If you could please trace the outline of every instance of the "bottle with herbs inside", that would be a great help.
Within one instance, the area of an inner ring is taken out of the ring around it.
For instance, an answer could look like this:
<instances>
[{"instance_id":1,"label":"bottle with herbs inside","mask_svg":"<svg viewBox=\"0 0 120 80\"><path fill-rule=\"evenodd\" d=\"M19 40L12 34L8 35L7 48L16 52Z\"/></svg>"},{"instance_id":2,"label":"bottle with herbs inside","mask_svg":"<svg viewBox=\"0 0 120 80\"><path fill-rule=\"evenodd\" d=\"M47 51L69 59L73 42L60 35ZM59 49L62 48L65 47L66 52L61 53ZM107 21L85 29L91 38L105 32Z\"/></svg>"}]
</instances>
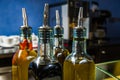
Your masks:
<instances>
[{"instance_id":1,"label":"bottle with herbs inside","mask_svg":"<svg viewBox=\"0 0 120 80\"><path fill-rule=\"evenodd\" d=\"M20 27L20 33L21 31L20 36L19 50L14 54L14 55L12 59L12 80L28 80L28 70L30 62L37 57L37 53L33 50L32 45L32 36L31 38L32 29L29 25L28 27L27 18L26 12L25 8L22 8L23 22L23 26Z\"/></svg>"},{"instance_id":2,"label":"bottle with herbs inside","mask_svg":"<svg viewBox=\"0 0 120 80\"><path fill-rule=\"evenodd\" d=\"M46 2L44 9L44 17L43 26L39 27L38 32L38 40L39 38L38 47L38 57L31 63L33 76L35 77L35 80L62 80L62 71L60 63L59 64L58 60L55 59L53 55L53 32L52 28L48 26L48 9L49 7L47 3Z\"/></svg>"},{"instance_id":3,"label":"bottle with herbs inside","mask_svg":"<svg viewBox=\"0 0 120 80\"><path fill-rule=\"evenodd\" d=\"M84 8L80 7L78 19L78 26L76 27L74 27L73 32L73 38L72 53L69 55L68 55L64 63L63 72L63 80L95 80L95 65L93 59L87 54L86 47L86 29L83 25L83 9Z\"/></svg>"},{"instance_id":4,"label":"bottle with herbs inside","mask_svg":"<svg viewBox=\"0 0 120 80\"><path fill-rule=\"evenodd\" d=\"M64 48L64 38L63 40L64 29L61 25L60 27L60 21L59 12L60 11L56 10L56 26L54 28L54 42L53 53L58 60L61 64L62 65L63 65L65 58L68 56L69 52L68 50Z\"/></svg>"}]
</instances>

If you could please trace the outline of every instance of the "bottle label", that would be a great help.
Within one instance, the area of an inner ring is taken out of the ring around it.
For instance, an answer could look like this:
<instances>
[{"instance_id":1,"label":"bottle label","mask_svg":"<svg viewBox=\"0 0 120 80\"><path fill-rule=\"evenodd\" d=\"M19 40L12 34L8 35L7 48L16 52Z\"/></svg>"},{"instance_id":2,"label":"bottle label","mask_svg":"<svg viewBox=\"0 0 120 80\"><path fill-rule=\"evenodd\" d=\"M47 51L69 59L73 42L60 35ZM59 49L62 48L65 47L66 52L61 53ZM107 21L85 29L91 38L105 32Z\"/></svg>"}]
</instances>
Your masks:
<instances>
[{"instance_id":1,"label":"bottle label","mask_svg":"<svg viewBox=\"0 0 120 80\"><path fill-rule=\"evenodd\" d=\"M42 80L61 80L60 76L54 76L56 77L45 78Z\"/></svg>"}]
</instances>

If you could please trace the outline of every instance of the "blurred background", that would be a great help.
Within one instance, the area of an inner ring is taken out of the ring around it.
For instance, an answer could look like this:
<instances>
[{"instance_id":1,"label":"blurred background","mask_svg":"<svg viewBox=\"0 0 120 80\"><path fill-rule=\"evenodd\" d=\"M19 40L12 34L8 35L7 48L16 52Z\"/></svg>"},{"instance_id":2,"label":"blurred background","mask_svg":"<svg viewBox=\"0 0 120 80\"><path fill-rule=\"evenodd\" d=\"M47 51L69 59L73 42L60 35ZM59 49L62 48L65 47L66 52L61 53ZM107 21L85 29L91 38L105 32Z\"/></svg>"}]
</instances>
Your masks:
<instances>
[{"instance_id":1,"label":"blurred background","mask_svg":"<svg viewBox=\"0 0 120 80\"><path fill-rule=\"evenodd\" d=\"M43 20L43 16L44 4L47 3L49 4L49 23L50 27L54 27L56 25L55 10L58 9L60 13L60 16L61 24L64 28L64 41L65 47L69 49L70 53L72 49L72 31L73 27L75 27L77 23L78 11L80 6L83 6L84 8L84 16L85 20L84 22L84 26L86 26L87 30L88 46L88 50L89 54L93 55L93 57L96 57L97 55L97 61L95 62L99 62L97 53L99 53L99 56L103 55L105 53L109 53L108 55L106 54L106 57L108 57L103 59L113 60L111 59L115 58L113 59L119 59L119 55L118 55L120 51L119 52L120 44L120 14L120 10L119 6L120 0L53 0L55 1L47 0L0 0L0 36L6 36L8 37L17 35L18 37L20 33L19 29L21 25L22 27L23 22L22 17L22 8L26 8L28 19L28 23L33 29L33 36L37 36L38 32L38 27L42 26ZM114 51L114 53L117 53L113 56L112 56ZM105 51L100 50L103 48ZM100 63L101 61L101 56L100 58ZM2 43L1 41L0 46ZM93 51L94 49L94 53Z\"/></svg>"},{"instance_id":2,"label":"blurred background","mask_svg":"<svg viewBox=\"0 0 120 80\"><path fill-rule=\"evenodd\" d=\"M50 7L50 16L49 22L51 27L53 27L55 24L55 11L56 9L60 10L61 15L62 15L62 6L66 5L68 1L66 0L53 0L55 1L47 0L0 0L0 31L0 35L19 35L19 28L22 24L22 15L21 8L25 7L27 11L28 15L28 22L31 27L33 27L33 31L36 35L38 27L42 25L43 19L43 11L44 3L49 3ZM98 3L99 10L105 10L110 12L109 21L105 24L105 28L107 29L106 37L109 37L111 41L111 42L116 43L116 42L120 42L120 24L120 15L119 0L82 0L84 1L88 1L89 6L93 5L92 4L92 1L94 1ZM61 16L61 21L62 19L63 21L63 16ZM67 14L63 12L63 13L67 16ZM75 1L79 1L81 0L77 0ZM91 8L90 6L89 9Z\"/></svg>"},{"instance_id":3,"label":"blurred background","mask_svg":"<svg viewBox=\"0 0 120 80\"><path fill-rule=\"evenodd\" d=\"M87 29L87 51L93 58L97 66L104 69L109 72L113 73L115 75L120 75L120 69L119 71L120 61L120 11L120 0L0 0L0 71L2 70L4 72L11 68L4 69L4 67L9 66L10 68L11 64L11 59L13 55L18 48L19 41L18 43L20 31L19 30L20 28L23 24L22 12L22 8L26 8L28 18L28 22L29 26L31 26L33 30L33 34L32 36L35 43L35 48L37 48L37 43L38 27L42 26L43 24L43 18L44 4L47 3L49 4L49 23L50 27L54 27L56 24L56 19L55 10L58 9L60 13L60 17L61 23L60 23L64 28L64 45L71 53L72 47L72 30L77 24L78 13L79 7L83 6L84 12L84 20L83 24ZM98 70L97 74L97 80L104 80L102 79L111 75L107 74L107 76L102 72ZM2 42L3 37L5 41L9 40L5 37L9 37L9 39L15 38L14 44L9 44L13 42L8 42L8 44L10 45L2 44ZM0 74L0 79L1 80L2 79Z\"/></svg>"},{"instance_id":4,"label":"blurred background","mask_svg":"<svg viewBox=\"0 0 120 80\"><path fill-rule=\"evenodd\" d=\"M61 7L61 3L67 3L67 1L65 0L53 0L55 1L47 0L0 0L0 24L1 22L0 29L0 35L19 35L19 28L22 24L22 8L26 8L28 16L28 22L31 27L33 27L33 32L37 34L37 30L39 26L40 27L41 26L43 21L43 17L44 3L49 3L49 6L50 4L52 8L55 7L52 5L57 4L59 5L58 9L60 10L61 9L60 5ZM51 19L55 21L55 11L54 11L56 8L56 6L54 10L53 9L50 10L52 13L51 15L53 16L54 14L54 20L52 17ZM52 21L51 22L52 24Z\"/></svg>"}]
</instances>

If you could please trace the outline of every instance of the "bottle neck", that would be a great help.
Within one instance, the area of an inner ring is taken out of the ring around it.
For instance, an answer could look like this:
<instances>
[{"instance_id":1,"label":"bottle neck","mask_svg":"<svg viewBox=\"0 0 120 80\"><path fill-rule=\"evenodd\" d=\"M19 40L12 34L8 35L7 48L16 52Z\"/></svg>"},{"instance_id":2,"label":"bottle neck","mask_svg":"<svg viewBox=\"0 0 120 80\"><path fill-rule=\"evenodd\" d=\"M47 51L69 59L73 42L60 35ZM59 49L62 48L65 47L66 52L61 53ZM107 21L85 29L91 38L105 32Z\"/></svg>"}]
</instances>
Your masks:
<instances>
[{"instance_id":1,"label":"bottle neck","mask_svg":"<svg viewBox=\"0 0 120 80\"><path fill-rule=\"evenodd\" d=\"M30 28L28 27L24 28L21 28L20 41L20 49L28 49L32 50L33 49L32 46L32 41L31 30L31 26Z\"/></svg>"},{"instance_id":2,"label":"bottle neck","mask_svg":"<svg viewBox=\"0 0 120 80\"><path fill-rule=\"evenodd\" d=\"M82 40L74 40L73 43L73 50L71 50L77 54L81 54L79 55L84 54L86 54L86 40L84 39Z\"/></svg>"},{"instance_id":3,"label":"bottle neck","mask_svg":"<svg viewBox=\"0 0 120 80\"><path fill-rule=\"evenodd\" d=\"M29 43L33 42L32 41L32 37L30 36L31 37L20 36L20 41L21 43L25 41L26 39L28 42Z\"/></svg>"},{"instance_id":4,"label":"bottle neck","mask_svg":"<svg viewBox=\"0 0 120 80\"><path fill-rule=\"evenodd\" d=\"M63 48L63 38L64 28L59 25L56 25L54 28L54 47Z\"/></svg>"},{"instance_id":5,"label":"bottle neck","mask_svg":"<svg viewBox=\"0 0 120 80\"><path fill-rule=\"evenodd\" d=\"M51 28L39 28L39 32L38 37L39 37L38 48L38 55L41 59L42 61L46 63L46 62L50 62L52 60L53 52L52 53L53 49L53 33Z\"/></svg>"},{"instance_id":6,"label":"bottle neck","mask_svg":"<svg viewBox=\"0 0 120 80\"><path fill-rule=\"evenodd\" d=\"M37 53L41 56L46 55L46 56L50 56L50 53L53 53L51 52L52 50L52 39L48 39L45 43L43 40L39 40L39 53Z\"/></svg>"},{"instance_id":7,"label":"bottle neck","mask_svg":"<svg viewBox=\"0 0 120 80\"><path fill-rule=\"evenodd\" d=\"M54 44L55 47L64 48L63 43L63 37L55 37L54 40L55 41Z\"/></svg>"}]
</instances>

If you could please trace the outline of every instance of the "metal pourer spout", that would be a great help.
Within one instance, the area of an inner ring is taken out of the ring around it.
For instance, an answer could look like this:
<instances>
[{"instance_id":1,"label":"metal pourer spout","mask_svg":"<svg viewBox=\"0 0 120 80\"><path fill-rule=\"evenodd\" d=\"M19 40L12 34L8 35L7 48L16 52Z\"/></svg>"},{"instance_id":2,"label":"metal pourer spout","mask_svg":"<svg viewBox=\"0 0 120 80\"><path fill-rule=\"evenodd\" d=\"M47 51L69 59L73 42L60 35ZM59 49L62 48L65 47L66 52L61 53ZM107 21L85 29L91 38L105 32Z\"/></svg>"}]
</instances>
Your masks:
<instances>
[{"instance_id":1,"label":"metal pourer spout","mask_svg":"<svg viewBox=\"0 0 120 80\"><path fill-rule=\"evenodd\" d=\"M56 25L60 25L60 19L59 12L60 11L56 10Z\"/></svg>"},{"instance_id":2,"label":"metal pourer spout","mask_svg":"<svg viewBox=\"0 0 120 80\"><path fill-rule=\"evenodd\" d=\"M43 22L44 20L43 25L44 26L40 26L39 29L39 37L41 40L42 41L45 43L50 42L47 40L51 38L52 30L52 28L48 26L48 12L49 10L48 3L45 3L44 10L44 16L43 14L44 18Z\"/></svg>"},{"instance_id":3,"label":"metal pourer spout","mask_svg":"<svg viewBox=\"0 0 120 80\"><path fill-rule=\"evenodd\" d=\"M79 8L78 21L78 26L81 27L83 26L83 7L81 7Z\"/></svg>"},{"instance_id":4,"label":"metal pourer spout","mask_svg":"<svg viewBox=\"0 0 120 80\"><path fill-rule=\"evenodd\" d=\"M49 9L48 3L45 3L44 10L44 18L43 25L46 26L48 25L48 7Z\"/></svg>"},{"instance_id":5,"label":"metal pourer spout","mask_svg":"<svg viewBox=\"0 0 120 80\"><path fill-rule=\"evenodd\" d=\"M81 38L81 39L85 37L86 33L85 32L85 27L83 25L83 7L80 7L79 10L78 19L78 23L77 27L75 27L73 32L74 38Z\"/></svg>"},{"instance_id":6,"label":"metal pourer spout","mask_svg":"<svg viewBox=\"0 0 120 80\"><path fill-rule=\"evenodd\" d=\"M63 30L64 30L62 26L60 26L60 19L59 12L60 11L56 10L56 26L54 28L54 37L62 37L63 35Z\"/></svg>"},{"instance_id":7,"label":"metal pourer spout","mask_svg":"<svg viewBox=\"0 0 120 80\"><path fill-rule=\"evenodd\" d=\"M22 12L23 22L23 27L28 27L28 23L27 19L26 10L25 8L22 8Z\"/></svg>"},{"instance_id":8,"label":"metal pourer spout","mask_svg":"<svg viewBox=\"0 0 120 80\"><path fill-rule=\"evenodd\" d=\"M22 35L20 35L25 37L23 38L31 37L32 27L28 26L28 22L27 18L26 9L24 8L22 8L22 14L23 20L23 24L20 28L21 32Z\"/></svg>"}]
</instances>

